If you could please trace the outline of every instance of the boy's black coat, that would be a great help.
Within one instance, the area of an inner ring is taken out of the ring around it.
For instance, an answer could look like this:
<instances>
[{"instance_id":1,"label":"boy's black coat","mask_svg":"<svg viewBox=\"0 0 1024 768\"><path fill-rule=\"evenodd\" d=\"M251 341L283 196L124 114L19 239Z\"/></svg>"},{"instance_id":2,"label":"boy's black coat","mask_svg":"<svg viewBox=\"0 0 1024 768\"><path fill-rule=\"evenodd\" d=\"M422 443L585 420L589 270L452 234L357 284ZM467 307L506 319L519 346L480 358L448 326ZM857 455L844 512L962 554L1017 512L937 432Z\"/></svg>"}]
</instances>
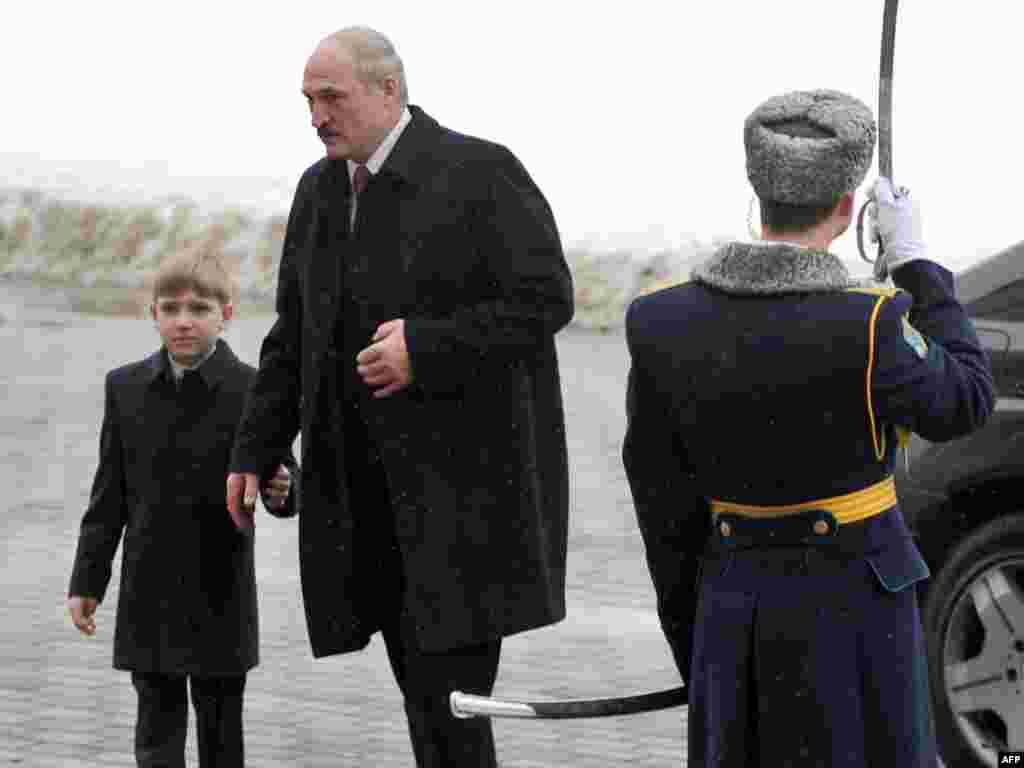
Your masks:
<instances>
[{"instance_id":1,"label":"boy's black coat","mask_svg":"<svg viewBox=\"0 0 1024 768\"><path fill-rule=\"evenodd\" d=\"M222 339L212 357L184 380L179 392L163 349L144 360L115 369L107 375L99 464L81 530L68 594L103 598L111 577L111 562L124 532L120 597L117 608L113 661L115 668L167 674L238 675L258 664L258 626L253 537L237 532L227 511L225 488L229 455L254 369L239 360ZM288 504L278 516L293 516L298 474L291 454L281 459L292 471L293 485ZM264 477L276 470L276 463L263 469Z\"/></svg>"}]
</instances>

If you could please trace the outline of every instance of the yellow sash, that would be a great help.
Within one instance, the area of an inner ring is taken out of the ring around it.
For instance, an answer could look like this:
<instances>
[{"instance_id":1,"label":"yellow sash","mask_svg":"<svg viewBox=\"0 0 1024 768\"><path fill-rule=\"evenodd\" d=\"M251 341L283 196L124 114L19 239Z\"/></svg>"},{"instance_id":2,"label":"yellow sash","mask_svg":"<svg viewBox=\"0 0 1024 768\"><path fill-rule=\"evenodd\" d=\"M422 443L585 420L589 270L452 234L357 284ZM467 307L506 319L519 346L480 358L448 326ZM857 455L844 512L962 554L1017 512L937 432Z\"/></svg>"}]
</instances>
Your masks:
<instances>
[{"instance_id":1,"label":"yellow sash","mask_svg":"<svg viewBox=\"0 0 1024 768\"><path fill-rule=\"evenodd\" d=\"M883 481L858 491L839 496L798 503L793 505L767 506L740 504L715 499L711 499L711 511L713 518L722 513L731 513L754 518L773 518L815 509L826 510L834 516L839 524L845 524L867 519L891 508L897 504L894 479L891 475Z\"/></svg>"}]
</instances>

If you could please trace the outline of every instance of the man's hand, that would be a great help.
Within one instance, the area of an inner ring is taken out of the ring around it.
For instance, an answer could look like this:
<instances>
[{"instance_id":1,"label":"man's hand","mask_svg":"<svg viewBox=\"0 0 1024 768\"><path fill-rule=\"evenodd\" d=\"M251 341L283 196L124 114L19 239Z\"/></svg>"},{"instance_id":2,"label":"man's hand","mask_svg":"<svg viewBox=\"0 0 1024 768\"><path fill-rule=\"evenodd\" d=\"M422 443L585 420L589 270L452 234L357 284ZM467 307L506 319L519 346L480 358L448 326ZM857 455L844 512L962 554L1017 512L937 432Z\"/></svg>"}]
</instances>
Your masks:
<instances>
[{"instance_id":1,"label":"man's hand","mask_svg":"<svg viewBox=\"0 0 1024 768\"><path fill-rule=\"evenodd\" d=\"M286 505L290 490L291 480L288 468L282 464L278 468L274 476L267 481L261 488L261 496L265 507L269 510L280 510Z\"/></svg>"},{"instance_id":2,"label":"man's hand","mask_svg":"<svg viewBox=\"0 0 1024 768\"><path fill-rule=\"evenodd\" d=\"M80 632L88 636L95 635L96 628L94 616L98 603L96 598L80 596L72 596L67 599L67 606L73 623Z\"/></svg>"},{"instance_id":3,"label":"man's hand","mask_svg":"<svg viewBox=\"0 0 1024 768\"><path fill-rule=\"evenodd\" d=\"M373 343L358 354L356 360L358 373L372 390L375 398L386 397L409 385L413 380L404 333L404 319L397 319L380 324L372 338Z\"/></svg>"},{"instance_id":4,"label":"man's hand","mask_svg":"<svg viewBox=\"0 0 1024 768\"><path fill-rule=\"evenodd\" d=\"M927 249L922 237L923 221L919 206L905 188L895 189L891 180L882 176L873 183L868 195L873 204L869 208L872 239L881 240L883 252L875 263L875 277L882 280L894 269L914 260L927 258Z\"/></svg>"},{"instance_id":5,"label":"man's hand","mask_svg":"<svg viewBox=\"0 0 1024 768\"><path fill-rule=\"evenodd\" d=\"M245 533L251 533L254 529L254 521L255 501L258 493L259 479L255 473L229 473L227 480L227 507L236 528Z\"/></svg>"}]
</instances>

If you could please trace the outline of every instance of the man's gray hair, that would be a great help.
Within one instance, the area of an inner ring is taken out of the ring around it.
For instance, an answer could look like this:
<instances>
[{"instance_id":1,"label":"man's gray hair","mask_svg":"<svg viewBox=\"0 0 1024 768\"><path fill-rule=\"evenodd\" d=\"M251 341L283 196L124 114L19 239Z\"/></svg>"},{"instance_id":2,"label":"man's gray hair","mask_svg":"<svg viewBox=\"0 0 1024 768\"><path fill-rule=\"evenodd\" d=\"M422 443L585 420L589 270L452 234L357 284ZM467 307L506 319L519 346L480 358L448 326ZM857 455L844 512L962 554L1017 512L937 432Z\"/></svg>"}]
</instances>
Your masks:
<instances>
[{"instance_id":1,"label":"man's gray hair","mask_svg":"<svg viewBox=\"0 0 1024 768\"><path fill-rule=\"evenodd\" d=\"M408 90L403 63L391 41L385 36L372 28L361 26L351 26L338 31L329 37L350 56L359 79L366 84L382 85L387 78L395 78L399 84L401 105L405 107L408 103Z\"/></svg>"}]
</instances>

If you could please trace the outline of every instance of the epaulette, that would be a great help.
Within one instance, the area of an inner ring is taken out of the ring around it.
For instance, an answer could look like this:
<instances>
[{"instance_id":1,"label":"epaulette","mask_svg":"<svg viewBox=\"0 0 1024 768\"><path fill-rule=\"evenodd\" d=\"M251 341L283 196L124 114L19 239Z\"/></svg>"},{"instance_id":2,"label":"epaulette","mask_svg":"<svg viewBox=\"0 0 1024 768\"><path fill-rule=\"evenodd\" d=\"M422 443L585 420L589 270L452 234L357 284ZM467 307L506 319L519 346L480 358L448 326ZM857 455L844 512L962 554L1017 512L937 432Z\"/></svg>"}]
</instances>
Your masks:
<instances>
[{"instance_id":1,"label":"epaulette","mask_svg":"<svg viewBox=\"0 0 1024 768\"><path fill-rule=\"evenodd\" d=\"M865 285L849 287L846 292L857 292L880 297L874 307L869 320L869 355L866 382L866 399L872 438L878 460L883 460L885 453L885 427L881 425L876 426L871 391L871 377L874 364L875 328L878 314L884 301L902 293L901 289L893 286L879 285L875 286ZM910 437L910 430L900 425L894 425L898 443L904 450L906 454ZM904 323L909 327L905 316Z\"/></svg>"},{"instance_id":2,"label":"epaulette","mask_svg":"<svg viewBox=\"0 0 1024 768\"><path fill-rule=\"evenodd\" d=\"M859 285L847 288L845 292L854 292L865 293L871 295L883 296L890 298L901 292L901 289L891 286L878 285L878 286Z\"/></svg>"},{"instance_id":3,"label":"epaulette","mask_svg":"<svg viewBox=\"0 0 1024 768\"><path fill-rule=\"evenodd\" d=\"M638 296L647 295L668 288L684 285L693 281L687 280L677 282L674 278L664 278L657 281L639 292Z\"/></svg>"}]
</instances>

